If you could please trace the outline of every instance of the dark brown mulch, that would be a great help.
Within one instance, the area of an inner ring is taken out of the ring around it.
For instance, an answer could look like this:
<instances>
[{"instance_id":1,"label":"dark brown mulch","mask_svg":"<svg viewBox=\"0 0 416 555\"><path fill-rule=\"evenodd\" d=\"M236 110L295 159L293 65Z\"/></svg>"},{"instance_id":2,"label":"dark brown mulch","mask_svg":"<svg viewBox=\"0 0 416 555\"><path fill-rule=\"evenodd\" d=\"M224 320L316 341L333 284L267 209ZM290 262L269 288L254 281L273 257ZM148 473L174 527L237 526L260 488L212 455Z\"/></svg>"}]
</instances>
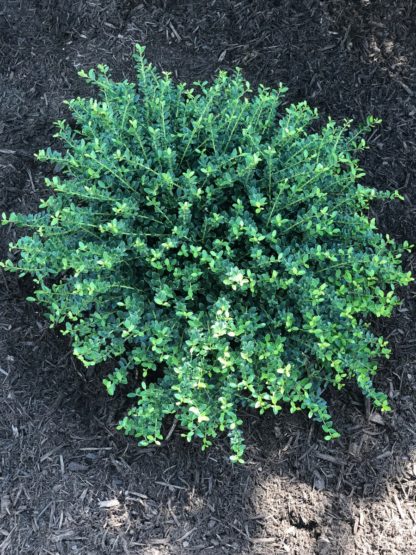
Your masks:
<instances>
[{"instance_id":1,"label":"dark brown mulch","mask_svg":"<svg viewBox=\"0 0 416 555\"><path fill-rule=\"evenodd\" d=\"M336 421L343 434L340 441L328 445L305 416L247 417L248 452L246 466L230 466L226 440L204 455L175 434L166 448L141 450L114 430L121 402L107 398L96 375L81 368L71 357L69 344L48 328L37 309L24 301L31 283L0 274L0 554L222 554L389 554L416 553L416 462L415 451L416 415L415 379L416 319L414 288L404 293L403 304L390 321L377 322L377 330L390 338L394 354L379 374L378 385L389 393L394 413L381 417L369 409L354 389L334 397ZM62 100L87 93L75 70L105 61L117 76L132 76L131 53L135 41L147 45L149 59L181 80L211 79L217 69L241 66L251 82L273 85L281 80L290 86L288 101L306 99L326 116L362 119L369 113L383 117L383 124L371 138L371 148L362 159L370 182L381 187L399 187L406 201L375 209L381 228L395 237L416 242L415 208L416 138L416 5L410 0L201 0L197 1L81 0L3 0L0 6L0 210L34 210L42 189L42 169L33 163L32 152L51 143L52 121L66 115ZM15 230L2 228L0 256L4 257Z\"/></svg>"}]
</instances>

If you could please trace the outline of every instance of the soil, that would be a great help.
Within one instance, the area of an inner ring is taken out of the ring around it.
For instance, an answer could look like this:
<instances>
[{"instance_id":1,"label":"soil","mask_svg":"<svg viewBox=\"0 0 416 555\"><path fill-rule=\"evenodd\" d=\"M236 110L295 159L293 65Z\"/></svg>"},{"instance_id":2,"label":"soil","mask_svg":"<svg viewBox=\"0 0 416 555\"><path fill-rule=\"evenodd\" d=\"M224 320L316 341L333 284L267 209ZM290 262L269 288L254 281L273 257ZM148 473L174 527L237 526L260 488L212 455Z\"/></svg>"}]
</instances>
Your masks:
<instances>
[{"instance_id":1,"label":"soil","mask_svg":"<svg viewBox=\"0 0 416 555\"><path fill-rule=\"evenodd\" d=\"M29 280L2 273L0 285L0 554L130 554L157 555L284 554L416 554L416 374L416 311L414 286L402 292L403 303L391 319L375 322L376 330L389 338L394 353L380 371L376 383L390 396L393 412L382 416L371 409L353 387L333 396L335 421L342 434L341 440L326 444L319 429L303 415L263 416L246 414L247 464L231 466L225 438L205 454L183 440L177 430L165 447L142 449L115 430L123 400L107 398L97 372L84 370L72 357L69 343L47 325L37 307L25 301L31 287ZM326 117L363 119L368 113L384 118L362 159L369 184L400 189L405 201L373 208L381 229L399 240L416 241L416 4L411 0L163 0L2 0L0 7L0 211L34 211L42 193L43 168L34 163L33 152L52 143L53 121L68 115L63 100L90 93L75 71L107 62L116 78L133 78L131 55L134 43L146 44L148 58L160 69L169 70L181 81L210 80L218 69L240 66L250 81L272 86L281 81L289 86L288 102L306 99ZM15 238L15 229L2 227L0 257L7 257L7 244ZM414 269L414 257L408 257L407 268Z\"/></svg>"}]
</instances>

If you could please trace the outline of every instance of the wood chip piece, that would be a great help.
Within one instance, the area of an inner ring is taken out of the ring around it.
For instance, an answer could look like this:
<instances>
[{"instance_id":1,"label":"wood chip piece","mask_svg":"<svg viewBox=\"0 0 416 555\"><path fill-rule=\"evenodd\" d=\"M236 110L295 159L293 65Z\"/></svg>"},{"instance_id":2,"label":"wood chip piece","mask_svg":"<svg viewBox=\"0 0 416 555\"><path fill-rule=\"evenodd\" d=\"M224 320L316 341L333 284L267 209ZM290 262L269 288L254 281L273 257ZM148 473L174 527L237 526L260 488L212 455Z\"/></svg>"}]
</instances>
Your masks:
<instances>
[{"instance_id":1,"label":"wood chip piece","mask_svg":"<svg viewBox=\"0 0 416 555\"><path fill-rule=\"evenodd\" d=\"M9 513L9 509L11 501L10 502L10 497L7 495L5 495L1 497L0 506L0 515L5 515L3 514Z\"/></svg>"},{"instance_id":2,"label":"wood chip piece","mask_svg":"<svg viewBox=\"0 0 416 555\"><path fill-rule=\"evenodd\" d=\"M378 413L372 413L369 418L369 421L375 424L381 425L384 426L385 424L383 417Z\"/></svg>"},{"instance_id":3,"label":"wood chip piece","mask_svg":"<svg viewBox=\"0 0 416 555\"><path fill-rule=\"evenodd\" d=\"M405 514L401 505L398 497L397 494L394 494L393 498L396 506L401 518L404 520L406 519L406 514Z\"/></svg>"},{"instance_id":4,"label":"wood chip piece","mask_svg":"<svg viewBox=\"0 0 416 555\"><path fill-rule=\"evenodd\" d=\"M269 544L277 542L275 537L259 537L257 538L251 538L251 541L254 543Z\"/></svg>"},{"instance_id":5,"label":"wood chip piece","mask_svg":"<svg viewBox=\"0 0 416 555\"><path fill-rule=\"evenodd\" d=\"M111 499L107 500L104 500L99 502L99 507L102 508L108 509L111 508L115 508L119 506L120 504L120 502L116 499Z\"/></svg>"},{"instance_id":6,"label":"wood chip piece","mask_svg":"<svg viewBox=\"0 0 416 555\"><path fill-rule=\"evenodd\" d=\"M69 471L78 472L84 472L88 470L89 468L89 466L73 461L71 461L68 465L68 467L67 467Z\"/></svg>"},{"instance_id":7,"label":"wood chip piece","mask_svg":"<svg viewBox=\"0 0 416 555\"><path fill-rule=\"evenodd\" d=\"M74 531L70 529L65 529L67 530L62 530L53 534L52 533L51 540L54 542L60 542L63 540L67 540L71 538L75 535Z\"/></svg>"},{"instance_id":8,"label":"wood chip piece","mask_svg":"<svg viewBox=\"0 0 416 555\"><path fill-rule=\"evenodd\" d=\"M317 472L315 472L315 474L313 484L314 489L318 490L316 491L321 491L325 489L325 481L323 477Z\"/></svg>"}]
</instances>

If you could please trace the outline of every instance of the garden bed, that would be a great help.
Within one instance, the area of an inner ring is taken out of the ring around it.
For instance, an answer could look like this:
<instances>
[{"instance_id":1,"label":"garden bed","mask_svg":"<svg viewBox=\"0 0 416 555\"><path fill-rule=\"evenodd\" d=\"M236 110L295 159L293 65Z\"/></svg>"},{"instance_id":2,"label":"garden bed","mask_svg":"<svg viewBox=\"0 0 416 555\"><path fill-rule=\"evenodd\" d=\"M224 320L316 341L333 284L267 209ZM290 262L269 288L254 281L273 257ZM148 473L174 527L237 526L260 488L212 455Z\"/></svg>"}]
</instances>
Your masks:
<instances>
[{"instance_id":1,"label":"garden bed","mask_svg":"<svg viewBox=\"0 0 416 555\"><path fill-rule=\"evenodd\" d=\"M382 416L372 410L354 388L333 396L335 423L343 437L334 443L324 442L320 429L303 415L246 415L247 461L244 466L231 466L226 439L204 454L184 441L176 430L165 447L141 449L114 429L125 407L123 398L110 399L103 389L98 371L82 368L72 357L69 343L49 327L35 306L24 301L31 290L31 280L0 274L0 554L79 553L195 554L396 554L416 552L416 512L414 505L416 474L415 440L416 420L416 311L413 286L403 293L403 303L392 319L375 323L376 330L389 338L394 352L377 377L378 387L388 393L394 412ZM33 152L52 143L53 121L68 115L62 100L89 93L76 70L107 62L115 77L133 77L131 54L135 42L146 45L149 60L181 81L210 80L218 68L230 69L238 65L252 82L273 86L282 81L289 87L288 102L306 99L326 117L363 119L368 113L383 118L383 123L373 134L361 163L367 171L366 182L381 188L397 187L406 200L373 208L381 230L399 239L416 243L415 205L416 143L416 8L409 1L355 0L286 0L198 1L80 0L71 2L43 0L5 1L0 12L0 211L31 211L44 193L41 167L33 161ZM7 255L7 244L15 238L15 229L1 227L1 258Z\"/></svg>"}]
</instances>

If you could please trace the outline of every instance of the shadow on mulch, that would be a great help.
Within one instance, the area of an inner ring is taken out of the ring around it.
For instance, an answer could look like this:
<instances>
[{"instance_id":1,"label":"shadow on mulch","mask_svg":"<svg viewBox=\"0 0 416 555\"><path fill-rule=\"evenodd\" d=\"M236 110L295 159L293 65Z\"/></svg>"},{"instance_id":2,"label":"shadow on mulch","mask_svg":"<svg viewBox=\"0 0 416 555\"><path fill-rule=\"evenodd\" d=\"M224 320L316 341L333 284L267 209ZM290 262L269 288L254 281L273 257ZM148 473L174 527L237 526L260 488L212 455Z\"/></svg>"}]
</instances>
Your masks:
<instances>
[{"instance_id":1,"label":"shadow on mulch","mask_svg":"<svg viewBox=\"0 0 416 555\"><path fill-rule=\"evenodd\" d=\"M328 444L322 440L320 431L302 415L265 416L247 415L247 465L231 466L225 440L206 453L184 442L176 432L166 448L140 449L114 431L122 400L107 398L96 375L75 364L66 341L50 330L34 306L24 302L26 284L0 274L0 459L0 554L77 553L200 554L332 554L416 552L416 514L411 505L416 479L415 440L415 374L416 314L413 288L404 292L403 305L389 321L378 321L374 326L392 342L393 356L378 374L378 387L388 392L394 411L385 417L373 412L354 389L335 395L332 405L341 440ZM381 229L400 240L416 241L414 176L416 163L415 98L416 8L404 0L386 3L381 0L330 0L324 3L313 0L246 0L176 1L94 0L86 1L7 0L0 10L0 210L35 210L41 190L42 170L31 159L34 151L51 143L52 122L65 114L62 99L90 93L76 76L76 69L105 61L117 77L132 76L131 52L134 41L147 45L149 59L181 80L211 79L217 69L239 66L253 83L289 85L288 102L306 99L326 116L361 120L371 113L384 119L383 125L371 137L371 148L363 158L368 181L380 187L398 187L406 201L374 208ZM4 257L15 230L2 228L0 255Z\"/></svg>"}]
</instances>

